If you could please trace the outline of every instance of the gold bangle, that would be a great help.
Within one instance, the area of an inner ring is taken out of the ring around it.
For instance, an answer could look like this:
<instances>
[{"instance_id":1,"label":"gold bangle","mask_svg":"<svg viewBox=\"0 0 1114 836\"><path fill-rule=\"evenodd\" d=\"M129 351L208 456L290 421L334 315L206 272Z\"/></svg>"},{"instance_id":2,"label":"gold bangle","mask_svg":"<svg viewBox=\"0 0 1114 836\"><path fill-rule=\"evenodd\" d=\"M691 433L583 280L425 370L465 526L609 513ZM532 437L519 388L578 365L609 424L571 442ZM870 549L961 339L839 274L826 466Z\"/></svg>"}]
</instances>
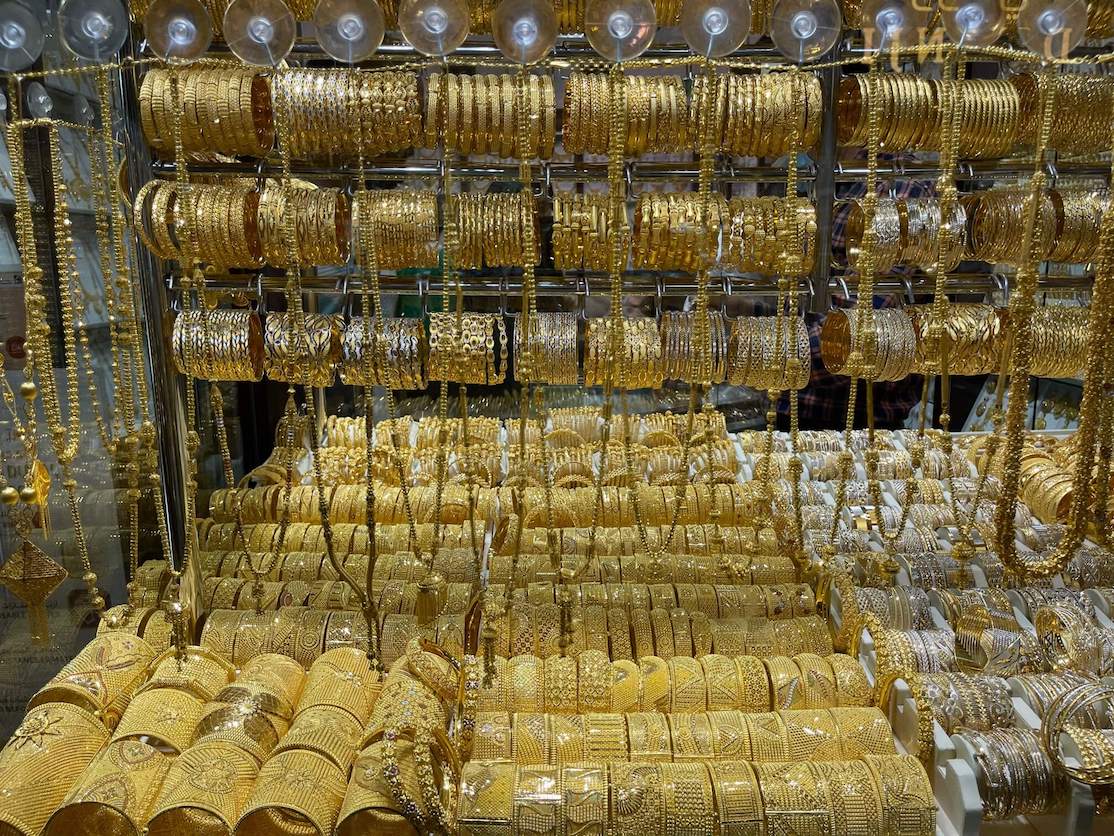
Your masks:
<instances>
[{"instance_id":1,"label":"gold bangle","mask_svg":"<svg viewBox=\"0 0 1114 836\"><path fill-rule=\"evenodd\" d=\"M639 703L640 711L666 711L672 696L668 665L666 661L657 656L642 656L639 661L641 689Z\"/></svg>"},{"instance_id":2,"label":"gold bangle","mask_svg":"<svg viewBox=\"0 0 1114 836\"><path fill-rule=\"evenodd\" d=\"M97 636L90 642L28 701L28 710L47 703L61 702L70 703L97 715L109 729L114 728L137 687L146 676L150 664L157 654L143 639L123 633L109 632Z\"/></svg>"},{"instance_id":3,"label":"gold bangle","mask_svg":"<svg viewBox=\"0 0 1114 836\"><path fill-rule=\"evenodd\" d=\"M16 780L36 788L34 792L14 792L6 794L0 803L0 821L15 832L25 834L38 833L107 740L109 732L99 718L77 706L59 701L30 708L0 755L0 773L9 783Z\"/></svg>"},{"instance_id":4,"label":"gold bangle","mask_svg":"<svg viewBox=\"0 0 1114 836\"><path fill-rule=\"evenodd\" d=\"M322 834L330 831L343 802L347 785L346 772L324 756L308 750L292 749L277 754L270 758L260 771L250 799L236 826L237 831L247 835L269 832L275 827L285 829L308 822Z\"/></svg>"},{"instance_id":5,"label":"gold bangle","mask_svg":"<svg viewBox=\"0 0 1114 836\"><path fill-rule=\"evenodd\" d=\"M204 706L202 700L192 694L174 689L164 688L153 690L146 690L136 695L129 705L115 731L112 740L147 737L179 753L185 750L192 742L197 725L201 718Z\"/></svg>"}]
</instances>

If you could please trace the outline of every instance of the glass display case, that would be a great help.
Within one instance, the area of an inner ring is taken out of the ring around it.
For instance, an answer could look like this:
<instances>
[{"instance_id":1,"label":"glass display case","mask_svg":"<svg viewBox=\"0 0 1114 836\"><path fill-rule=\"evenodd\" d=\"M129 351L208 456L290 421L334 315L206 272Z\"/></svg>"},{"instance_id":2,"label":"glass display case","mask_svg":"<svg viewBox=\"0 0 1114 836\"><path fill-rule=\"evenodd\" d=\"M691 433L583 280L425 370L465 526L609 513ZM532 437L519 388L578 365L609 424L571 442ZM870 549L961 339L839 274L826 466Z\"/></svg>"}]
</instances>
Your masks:
<instances>
[{"instance_id":1,"label":"glass display case","mask_svg":"<svg viewBox=\"0 0 1114 836\"><path fill-rule=\"evenodd\" d=\"M54 0L0 0L3 143L0 172L0 341L5 377L0 425L0 831L23 834L150 833L764 833L1104 832L1108 809L1114 580L1111 535L1113 219L1110 212L1113 5L1043 0L1007 10L990 0L922 7L897 0Z\"/></svg>"}]
</instances>

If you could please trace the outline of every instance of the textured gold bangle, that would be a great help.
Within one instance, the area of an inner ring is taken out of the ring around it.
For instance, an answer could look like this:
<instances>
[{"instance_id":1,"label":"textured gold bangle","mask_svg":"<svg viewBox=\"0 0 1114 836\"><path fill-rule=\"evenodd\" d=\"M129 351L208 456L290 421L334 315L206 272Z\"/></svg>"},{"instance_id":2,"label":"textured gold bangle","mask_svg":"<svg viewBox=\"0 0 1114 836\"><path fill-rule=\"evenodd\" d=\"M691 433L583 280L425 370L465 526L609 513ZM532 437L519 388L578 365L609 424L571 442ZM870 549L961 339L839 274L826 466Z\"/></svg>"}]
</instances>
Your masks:
<instances>
[{"instance_id":1,"label":"textured gold bangle","mask_svg":"<svg viewBox=\"0 0 1114 836\"><path fill-rule=\"evenodd\" d=\"M113 735L113 740L144 737L170 748L179 753L190 746L203 711L203 702L195 695L174 689L160 688L139 693L130 703Z\"/></svg>"},{"instance_id":2,"label":"textured gold bangle","mask_svg":"<svg viewBox=\"0 0 1114 836\"><path fill-rule=\"evenodd\" d=\"M142 639L128 634L109 632L97 636L90 642L34 695L28 703L28 710L47 703L60 702L70 703L97 715L109 730L114 728L136 689L146 676L149 665L157 653Z\"/></svg>"},{"instance_id":3,"label":"textured gold bangle","mask_svg":"<svg viewBox=\"0 0 1114 836\"><path fill-rule=\"evenodd\" d=\"M237 831L246 834L268 833L275 824L284 829L308 822L321 833L330 832L343 802L346 786L346 772L328 759L312 751L293 749L272 756L261 769L248 804L237 825Z\"/></svg>"},{"instance_id":4,"label":"textured gold bangle","mask_svg":"<svg viewBox=\"0 0 1114 836\"><path fill-rule=\"evenodd\" d=\"M15 792L6 794L0 803L0 822L15 832L25 834L38 833L107 740L109 732L97 717L77 706L64 703L48 703L29 710L0 754L0 774L6 785L35 786L35 792Z\"/></svg>"},{"instance_id":5,"label":"textured gold bangle","mask_svg":"<svg viewBox=\"0 0 1114 836\"><path fill-rule=\"evenodd\" d=\"M194 744L174 761L162 785L148 825L149 833L168 836L197 828L230 830L235 826L252 790L260 766L251 756L229 743L220 740Z\"/></svg>"},{"instance_id":6,"label":"textured gold bangle","mask_svg":"<svg viewBox=\"0 0 1114 836\"><path fill-rule=\"evenodd\" d=\"M642 711L666 711L672 696L667 662L659 657L653 656L644 656L639 659L641 679L640 707Z\"/></svg>"}]
</instances>

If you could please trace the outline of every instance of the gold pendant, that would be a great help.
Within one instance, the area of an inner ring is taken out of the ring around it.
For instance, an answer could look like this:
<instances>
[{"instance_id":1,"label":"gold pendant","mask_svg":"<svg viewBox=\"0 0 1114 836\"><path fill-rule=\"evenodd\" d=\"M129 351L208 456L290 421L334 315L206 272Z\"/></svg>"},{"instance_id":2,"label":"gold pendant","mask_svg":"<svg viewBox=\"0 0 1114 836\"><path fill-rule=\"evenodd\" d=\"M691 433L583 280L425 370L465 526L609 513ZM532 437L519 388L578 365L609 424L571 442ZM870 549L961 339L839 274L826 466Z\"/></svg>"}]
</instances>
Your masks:
<instances>
[{"instance_id":1,"label":"gold pendant","mask_svg":"<svg viewBox=\"0 0 1114 836\"><path fill-rule=\"evenodd\" d=\"M36 459L33 464L29 476L28 484L34 489L37 495L37 504L39 511L38 515L41 528L45 537L49 539L50 535L49 524L49 515L47 509L47 502L52 481L49 471L42 461Z\"/></svg>"},{"instance_id":2,"label":"gold pendant","mask_svg":"<svg viewBox=\"0 0 1114 836\"><path fill-rule=\"evenodd\" d=\"M32 542L24 540L22 544L0 568L0 583L27 606L32 643L40 646L49 644L50 634L45 602L67 576L66 570Z\"/></svg>"}]
</instances>

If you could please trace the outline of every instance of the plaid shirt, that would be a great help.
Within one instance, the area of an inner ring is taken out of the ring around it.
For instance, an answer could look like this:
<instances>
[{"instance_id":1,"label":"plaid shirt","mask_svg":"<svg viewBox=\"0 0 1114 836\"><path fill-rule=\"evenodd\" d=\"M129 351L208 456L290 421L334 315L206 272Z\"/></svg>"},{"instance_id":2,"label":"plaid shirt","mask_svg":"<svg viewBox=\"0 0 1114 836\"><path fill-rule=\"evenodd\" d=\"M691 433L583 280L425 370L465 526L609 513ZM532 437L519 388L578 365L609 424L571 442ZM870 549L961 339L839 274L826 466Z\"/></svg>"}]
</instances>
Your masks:
<instances>
[{"instance_id":1,"label":"plaid shirt","mask_svg":"<svg viewBox=\"0 0 1114 836\"><path fill-rule=\"evenodd\" d=\"M805 318L810 341L811 373L809 384L799 395L799 425L801 429L841 429L845 426L850 388L850 377L830 374L824 366L820 353L820 333L826 314L806 313ZM875 426L881 429L894 429L902 427L909 413L921 398L922 377L915 375L900 381L875 383L874 388L874 404ZM833 217L832 252L845 257L846 229L850 203L838 204ZM894 194L897 198L930 196L932 192L930 185L913 181L901 181L895 185ZM841 184L836 197L850 201L865 195L865 184L861 182ZM860 387L854 423L856 427L866 427L865 391ZM788 426L789 406L788 395L783 395L778 404L779 423L784 427ZM895 296L877 297L872 301L875 308L896 307L901 303ZM833 306L843 308L852 307L848 300L833 295ZM889 189L879 184L879 194L889 194Z\"/></svg>"}]
</instances>

